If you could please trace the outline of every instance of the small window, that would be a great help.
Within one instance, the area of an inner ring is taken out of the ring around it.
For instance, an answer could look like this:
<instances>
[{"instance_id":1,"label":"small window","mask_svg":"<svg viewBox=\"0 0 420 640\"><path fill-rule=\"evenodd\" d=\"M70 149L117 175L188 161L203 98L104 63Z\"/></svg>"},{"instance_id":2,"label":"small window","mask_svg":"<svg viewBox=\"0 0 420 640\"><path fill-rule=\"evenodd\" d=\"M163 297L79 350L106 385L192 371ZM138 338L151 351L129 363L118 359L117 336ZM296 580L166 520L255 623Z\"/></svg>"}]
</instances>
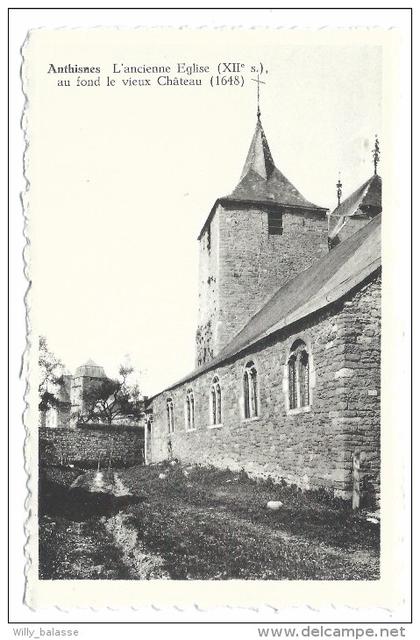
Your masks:
<instances>
[{"instance_id":1,"label":"small window","mask_svg":"<svg viewBox=\"0 0 420 640\"><path fill-rule=\"evenodd\" d=\"M278 211L272 211L268 213L268 235L282 235L283 231L282 220L282 213Z\"/></svg>"},{"instance_id":2,"label":"small window","mask_svg":"<svg viewBox=\"0 0 420 640\"><path fill-rule=\"evenodd\" d=\"M170 397L169 399L168 397L166 405L167 411L167 419L168 433L173 433L174 431L174 408L173 401Z\"/></svg>"},{"instance_id":3,"label":"small window","mask_svg":"<svg viewBox=\"0 0 420 640\"><path fill-rule=\"evenodd\" d=\"M288 381L289 409L296 409L310 406L310 385L309 358L307 348L305 344L302 340L297 340L292 346L288 362Z\"/></svg>"},{"instance_id":4,"label":"small window","mask_svg":"<svg viewBox=\"0 0 420 640\"><path fill-rule=\"evenodd\" d=\"M245 419L253 418L258 416L258 399L257 376L257 371L254 362L250 361L246 365L243 377L244 410L244 415Z\"/></svg>"},{"instance_id":5,"label":"small window","mask_svg":"<svg viewBox=\"0 0 420 640\"><path fill-rule=\"evenodd\" d=\"M195 412L194 395L192 389L187 390L185 410L186 418L186 430L190 431L195 429Z\"/></svg>"},{"instance_id":6,"label":"small window","mask_svg":"<svg viewBox=\"0 0 420 640\"><path fill-rule=\"evenodd\" d=\"M212 425L219 425L222 423L221 404L221 390L219 378L216 375L213 379L212 384L210 398L211 419Z\"/></svg>"}]
</instances>

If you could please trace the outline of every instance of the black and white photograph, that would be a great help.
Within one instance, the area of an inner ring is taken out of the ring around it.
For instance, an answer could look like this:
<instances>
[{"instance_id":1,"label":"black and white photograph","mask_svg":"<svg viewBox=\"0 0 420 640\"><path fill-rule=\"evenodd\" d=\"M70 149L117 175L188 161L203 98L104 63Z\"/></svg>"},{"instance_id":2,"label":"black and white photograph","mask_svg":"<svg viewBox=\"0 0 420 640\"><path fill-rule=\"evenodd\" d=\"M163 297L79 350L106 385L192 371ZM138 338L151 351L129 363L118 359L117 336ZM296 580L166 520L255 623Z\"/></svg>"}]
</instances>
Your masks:
<instances>
[{"instance_id":1,"label":"black and white photograph","mask_svg":"<svg viewBox=\"0 0 420 640\"><path fill-rule=\"evenodd\" d=\"M399 263L401 231L410 227L410 214L399 194L398 118L402 117L398 91L401 39L395 28L364 28L362 11L359 28L305 28L297 19L295 28L194 25L163 27L105 25L30 29L21 45L21 82L25 102L22 116L25 241L27 340L25 362L25 458L30 496L26 535L27 580L24 598L29 607L117 607L166 602L224 606L302 606L401 611L408 599L399 596L410 570L399 548L409 549L409 531L402 524L409 510L408 465L410 433L409 405L398 417L398 398L407 398L409 373L397 351L407 335L400 322L405 313L393 292L410 290Z\"/></svg>"}]
</instances>

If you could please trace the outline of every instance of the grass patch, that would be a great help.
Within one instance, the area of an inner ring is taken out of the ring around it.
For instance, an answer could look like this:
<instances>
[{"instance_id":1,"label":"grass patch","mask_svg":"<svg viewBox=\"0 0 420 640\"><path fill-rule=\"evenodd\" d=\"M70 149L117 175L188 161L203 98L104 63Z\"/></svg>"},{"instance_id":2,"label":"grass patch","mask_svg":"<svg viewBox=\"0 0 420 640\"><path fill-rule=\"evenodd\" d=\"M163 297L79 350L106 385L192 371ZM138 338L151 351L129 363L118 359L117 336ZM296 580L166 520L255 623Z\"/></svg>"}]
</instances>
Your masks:
<instances>
[{"instance_id":1,"label":"grass patch","mask_svg":"<svg viewBox=\"0 0 420 640\"><path fill-rule=\"evenodd\" d=\"M377 579L379 575L379 526L366 521L341 501L335 500L326 494L302 492L295 487L252 480L245 474L207 467L164 464L145 467L135 467L120 472L121 477L134 493L144 498L145 502L128 508L139 536L146 548L159 554L165 560L165 568L172 579L355 579ZM266 509L268 500L280 500L284 504L280 510L273 512ZM167 477L160 479L162 472Z\"/></svg>"}]
</instances>

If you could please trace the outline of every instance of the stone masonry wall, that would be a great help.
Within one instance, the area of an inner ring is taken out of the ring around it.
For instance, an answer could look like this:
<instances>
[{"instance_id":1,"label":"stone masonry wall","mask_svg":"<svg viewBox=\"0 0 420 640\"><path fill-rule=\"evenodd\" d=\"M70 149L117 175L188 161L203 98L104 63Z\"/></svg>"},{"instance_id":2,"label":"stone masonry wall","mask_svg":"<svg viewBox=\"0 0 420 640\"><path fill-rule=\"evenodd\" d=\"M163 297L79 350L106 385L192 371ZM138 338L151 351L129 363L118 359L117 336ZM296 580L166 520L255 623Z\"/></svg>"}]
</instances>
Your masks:
<instances>
[{"instance_id":1,"label":"stone masonry wall","mask_svg":"<svg viewBox=\"0 0 420 640\"><path fill-rule=\"evenodd\" d=\"M339 332L344 336L344 343L342 347L343 368L336 373L337 384L337 398L336 413L331 419L344 434L347 469L351 468L351 456L353 452L360 452L362 459L361 472L363 489L366 493L379 495L380 481L380 416L381 366L381 282L379 276L374 282L364 287L350 300L346 301L337 323ZM351 480L349 471L347 481Z\"/></svg>"},{"instance_id":2,"label":"stone masonry wall","mask_svg":"<svg viewBox=\"0 0 420 640\"><path fill-rule=\"evenodd\" d=\"M328 224L326 216L320 216L315 213L283 210L283 233L279 235L268 235L268 207L248 208L244 205L241 209L225 206L219 206L211 222L210 232L211 242L208 250L208 231L202 235L200 249L199 320L197 335L197 365L205 362L218 353L277 289L328 252Z\"/></svg>"},{"instance_id":3,"label":"stone masonry wall","mask_svg":"<svg viewBox=\"0 0 420 640\"><path fill-rule=\"evenodd\" d=\"M40 464L82 463L91 466L97 464L99 455L106 465L111 454L114 466L127 466L143 463L144 441L143 428L123 429L110 429L105 427L101 429L89 429L81 428L75 429L61 428L51 429L45 428L39 430L39 454Z\"/></svg>"},{"instance_id":4,"label":"stone masonry wall","mask_svg":"<svg viewBox=\"0 0 420 640\"><path fill-rule=\"evenodd\" d=\"M219 243L220 239L219 226L221 206L219 205L212 219L200 240L199 254L198 323L196 338L196 365L198 366L209 360L215 355L218 314L218 292L219 274L218 270L219 260Z\"/></svg>"},{"instance_id":5,"label":"stone masonry wall","mask_svg":"<svg viewBox=\"0 0 420 640\"><path fill-rule=\"evenodd\" d=\"M331 488L336 495L349 498L351 489L353 452L362 451L362 472L367 490L372 494L379 489L380 387L380 281L376 278L345 299L324 311L256 345L246 353L219 367L153 398L153 420L151 450L152 461L159 461L172 456L185 461L244 470L252 476L286 480L303 488ZM309 350L311 374L311 406L309 410L287 411L287 360L291 346L296 338L304 339ZM242 380L244 365L252 359L258 369L259 417L244 420ZM222 390L222 426L211 427L209 396L212 380L215 374L219 377ZM193 388L195 401L195 431L185 432L185 395L188 388ZM168 437L166 401L170 396L174 404L175 432Z\"/></svg>"}]
</instances>

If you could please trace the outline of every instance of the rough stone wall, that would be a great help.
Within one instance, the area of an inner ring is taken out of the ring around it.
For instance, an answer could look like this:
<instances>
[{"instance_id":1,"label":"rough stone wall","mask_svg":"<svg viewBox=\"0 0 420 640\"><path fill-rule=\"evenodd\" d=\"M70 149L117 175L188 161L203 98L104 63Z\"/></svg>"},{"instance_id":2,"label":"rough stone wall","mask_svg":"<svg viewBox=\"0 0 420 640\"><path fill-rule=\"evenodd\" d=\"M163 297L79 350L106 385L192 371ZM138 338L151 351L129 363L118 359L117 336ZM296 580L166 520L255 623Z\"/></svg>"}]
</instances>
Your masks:
<instances>
[{"instance_id":1,"label":"rough stone wall","mask_svg":"<svg viewBox=\"0 0 420 640\"><path fill-rule=\"evenodd\" d=\"M218 295L219 269L220 214L221 209L220 204L200 240L199 255L199 284L198 324L196 336L196 365L198 366L211 359L215 354L219 301Z\"/></svg>"},{"instance_id":2,"label":"rough stone wall","mask_svg":"<svg viewBox=\"0 0 420 640\"><path fill-rule=\"evenodd\" d=\"M283 235L268 235L269 208L236 208L225 206L219 206L211 223L211 251L207 249L207 232L203 234L200 247L199 324L197 334L197 365L202 364L218 353L277 289L328 252L328 227L327 218L313 213L283 210Z\"/></svg>"},{"instance_id":3,"label":"rough stone wall","mask_svg":"<svg viewBox=\"0 0 420 640\"><path fill-rule=\"evenodd\" d=\"M342 430L344 439L347 468L351 469L351 457L354 452L361 453L361 480L362 492L379 495L380 483L380 413L381 369L381 282L379 276L375 281L364 287L350 300L346 301L338 322L339 331L344 337L344 343L341 347L343 366L336 374L337 382L337 397L336 414L332 417L338 428ZM349 471L347 480L351 481L351 475Z\"/></svg>"},{"instance_id":4,"label":"rough stone wall","mask_svg":"<svg viewBox=\"0 0 420 640\"><path fill-rule=\"evenodd\" d=\"M88 429L82 428L75 429L61 428L51 429L47 428L39 430L39 459L41 464L81 463L90 466L97 464L100 455L104 465L108 463L109 456L112 455L113 466L127 466L142 463L144 458L144 439L143 428L129 429L114 429L105 427L101 429Z\"/></svg>"},{"instance_id":5,"label":"rough stone wall","mask_svg":"<svg viewBox=\"0 0 420 640\"><path fill-rule=\"evenodd\" d=\"M282 478L303 488L330 488L337 495L349 498L352 481L352 457L355 449L366 453L361 472L368 478L370 491L377 491L379 484L380 367L379 363L380 341L380 290L377 278L345 300L311 318L261 342L246 353L223 365L154 398L151 455L153 462L172 456L186 461L244 470L252 476ZM311 373L311 410L288 411L286 364L291 346L296 338L304 339L309 350ZM258 369L259 417L244 420L242 380L244 367L251 358ZM217 373L222 387L222 426L210 427L209 396L212 380ZM190 386L194 390L196 430L189 432L185 431L185 393ZM175 432L168 437L166 401L170 396L174 404Z\"/></svg>"}]
</instances>

